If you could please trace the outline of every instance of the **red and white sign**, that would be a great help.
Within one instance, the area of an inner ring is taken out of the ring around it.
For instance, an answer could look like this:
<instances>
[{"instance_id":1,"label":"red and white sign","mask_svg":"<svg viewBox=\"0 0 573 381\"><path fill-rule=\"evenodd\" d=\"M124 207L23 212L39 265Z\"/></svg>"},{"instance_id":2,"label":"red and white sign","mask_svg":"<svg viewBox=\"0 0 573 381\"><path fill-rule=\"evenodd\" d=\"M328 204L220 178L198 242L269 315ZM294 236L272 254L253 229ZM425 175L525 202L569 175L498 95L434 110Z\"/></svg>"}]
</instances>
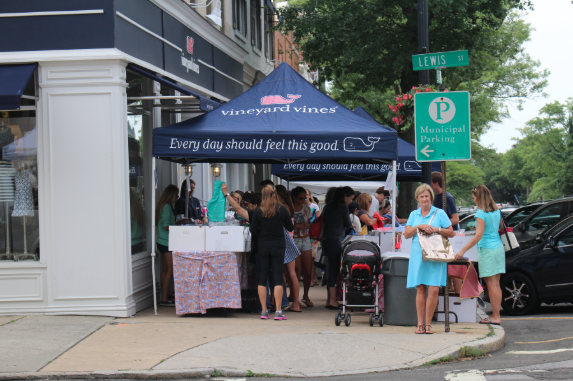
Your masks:
<instances>
[{"instance_id":1,"label":"red and white sign","mask_svg":"<svg viewBox=\"0 0 573 381\"><path fill-rule=\"evenodd\" d=\"M192 37L187 36L187 49L188 53L193 54L194 40Z\"/></svg>"}]
</instances>

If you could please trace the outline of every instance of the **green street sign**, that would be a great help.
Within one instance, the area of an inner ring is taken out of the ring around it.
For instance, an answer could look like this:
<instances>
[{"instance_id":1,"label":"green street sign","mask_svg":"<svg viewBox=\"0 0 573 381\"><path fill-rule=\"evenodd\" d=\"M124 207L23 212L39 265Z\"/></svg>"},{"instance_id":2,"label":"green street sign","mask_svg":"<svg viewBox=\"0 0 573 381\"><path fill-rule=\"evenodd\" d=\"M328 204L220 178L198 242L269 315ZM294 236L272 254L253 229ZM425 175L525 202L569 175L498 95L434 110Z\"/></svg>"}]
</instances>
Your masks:
<instances>
[{"instance_id":1,"label":"green street sign","mask_svg":"<svg viewBox=\"0 0 573 381\"><path fill-rule=\"evenodd\" d=\"M412 56L413 62L413 71L434 69L437 68L443 68L465 66L469 65L468 52L467 50L462 50L458 51L455 51L414 55Z\"/></svg>"},{"instance_id":2,"label":"green street sign","mask_svg":"<svg viewBox=\"0 0 573 381\"><path fill-rule=\"evenodd\" d=\"M457 92L423 92L414 94L414 104L416 155L416 160L421 162L428 161L440 161L471 160L470 96L469 92L459 91Z\"/></svg>"}]
</instances>

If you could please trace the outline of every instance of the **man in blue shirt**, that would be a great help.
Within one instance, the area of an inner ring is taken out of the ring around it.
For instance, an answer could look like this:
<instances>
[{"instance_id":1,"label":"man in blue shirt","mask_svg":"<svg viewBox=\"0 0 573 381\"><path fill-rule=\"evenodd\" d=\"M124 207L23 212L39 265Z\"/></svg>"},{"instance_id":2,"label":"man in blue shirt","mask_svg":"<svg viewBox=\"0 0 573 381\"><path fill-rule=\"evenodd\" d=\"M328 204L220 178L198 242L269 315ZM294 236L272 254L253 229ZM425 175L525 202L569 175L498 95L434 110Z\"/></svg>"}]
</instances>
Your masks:
<instances>
[{"instance_id":1,"label":"man in blue shirt","mask_svg":"<svg viewBox=\"0 0 573 381\"><path fill-rule=\"evenodd\" d=\"M438 208L443 209L443 195L442 182L443 177L441 172L432 172L431 177L432 182L431 187L435 194L433 205ZM447 204L447 208L446 213L452 224L453 231L459 230L459 217L456 203L452 195L448 192L446 192Z\"/></svg>"},{"instance_id":2,"label":"man in blue shirt","mask_svg":"<svg viewBox=\"0 0 573 381\"><path fill-rule=\"evenodd\" d=\"M194 191L196 186L194 180L189 179L190 186L189 197L189 202L188 206L189 214L188 213L189 218L195 220L197 224L202 224L203 217L202 208L200 202L197 198L193 197ZM181 215L185 215L185 209L186 199L185 195L187 182L188 181L184 180L181 186L180 191L180 198L176 202L174 206L175 216Z\"/></svg>"}]
</instances>

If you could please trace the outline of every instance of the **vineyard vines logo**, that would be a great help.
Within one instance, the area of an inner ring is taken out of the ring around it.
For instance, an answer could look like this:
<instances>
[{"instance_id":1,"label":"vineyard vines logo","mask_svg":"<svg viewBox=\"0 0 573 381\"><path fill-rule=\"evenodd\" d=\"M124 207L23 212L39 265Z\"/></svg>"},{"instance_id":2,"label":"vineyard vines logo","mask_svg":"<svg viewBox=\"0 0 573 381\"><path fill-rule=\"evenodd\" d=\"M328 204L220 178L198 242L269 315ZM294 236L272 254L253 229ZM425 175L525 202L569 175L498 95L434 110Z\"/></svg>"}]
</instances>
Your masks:
<instances>
[{"instance_id":1,"label":"vineyard vines logo","mask_svg":"<svg viewBox=\"0 0 573 381\"><path fill-rule=\"evenodd\" d=\"M192 57L189 59L185 58L184 54L182 52L181 61L182 66L186 67L188 74L189 70L190 70L198 74L200 73L200 69L199 66ZM194 52L194 39L191 37L187 36L186 43L188 53L193 54Z\"/></svg>"},{"instance_id":2,"label":"vineyard vines logo","mask_svg":"<svg viewBox=\"0 0 573 381\"><path fill-rule=\"evenodd\" d=\"M344 139L344 150L347 152L369 152L373 151L375 144L381 139L378 137L368 137L367 141L370 143L366 144L362 138L348 137Z\"/></svg>"},{"instance_id":3,"label":"vineyard vines logo","mask_svg":"<svg viewBox=\"0 0 573 381\"><path fill-rule=\"evenodd\" d=\"M291 104L297 99L301 98L301 95L296 95L288 94L286 99L280 95L273 95L265 96L261 98L261 105L265 105L286 104Z\"/></svg>"},{"instance_id":4,"label":"vineyard vines logo","mask_svg":"<svg viewBox=\"0 0 573 381\"><path fill-rule=\"evenodd\" d=\"M189 54L193 54L194 40L192 37L187 36L187 50Z\"/></svg>"}]
</instances>

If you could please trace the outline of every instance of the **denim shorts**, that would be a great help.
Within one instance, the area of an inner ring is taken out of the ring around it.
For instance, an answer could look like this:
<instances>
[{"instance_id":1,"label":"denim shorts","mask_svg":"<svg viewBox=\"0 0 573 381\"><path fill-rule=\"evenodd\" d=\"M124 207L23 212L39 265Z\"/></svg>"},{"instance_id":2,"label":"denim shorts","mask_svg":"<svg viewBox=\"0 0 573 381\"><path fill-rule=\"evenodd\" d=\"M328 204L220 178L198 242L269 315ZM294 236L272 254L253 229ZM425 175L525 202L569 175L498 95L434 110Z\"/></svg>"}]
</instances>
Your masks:
<instances>
[{"instance_id":1,"label":"denim shorts","mask_svg":"<svg viewBox=\"0 0 573 381\"><path fill-rule=\"evenodd\" d=\"M304 238L293 238L294 241L296 245L301 252L304 251L311 250L312 248L310 237L306 237Z\"/></svg>"}]
</instances>

